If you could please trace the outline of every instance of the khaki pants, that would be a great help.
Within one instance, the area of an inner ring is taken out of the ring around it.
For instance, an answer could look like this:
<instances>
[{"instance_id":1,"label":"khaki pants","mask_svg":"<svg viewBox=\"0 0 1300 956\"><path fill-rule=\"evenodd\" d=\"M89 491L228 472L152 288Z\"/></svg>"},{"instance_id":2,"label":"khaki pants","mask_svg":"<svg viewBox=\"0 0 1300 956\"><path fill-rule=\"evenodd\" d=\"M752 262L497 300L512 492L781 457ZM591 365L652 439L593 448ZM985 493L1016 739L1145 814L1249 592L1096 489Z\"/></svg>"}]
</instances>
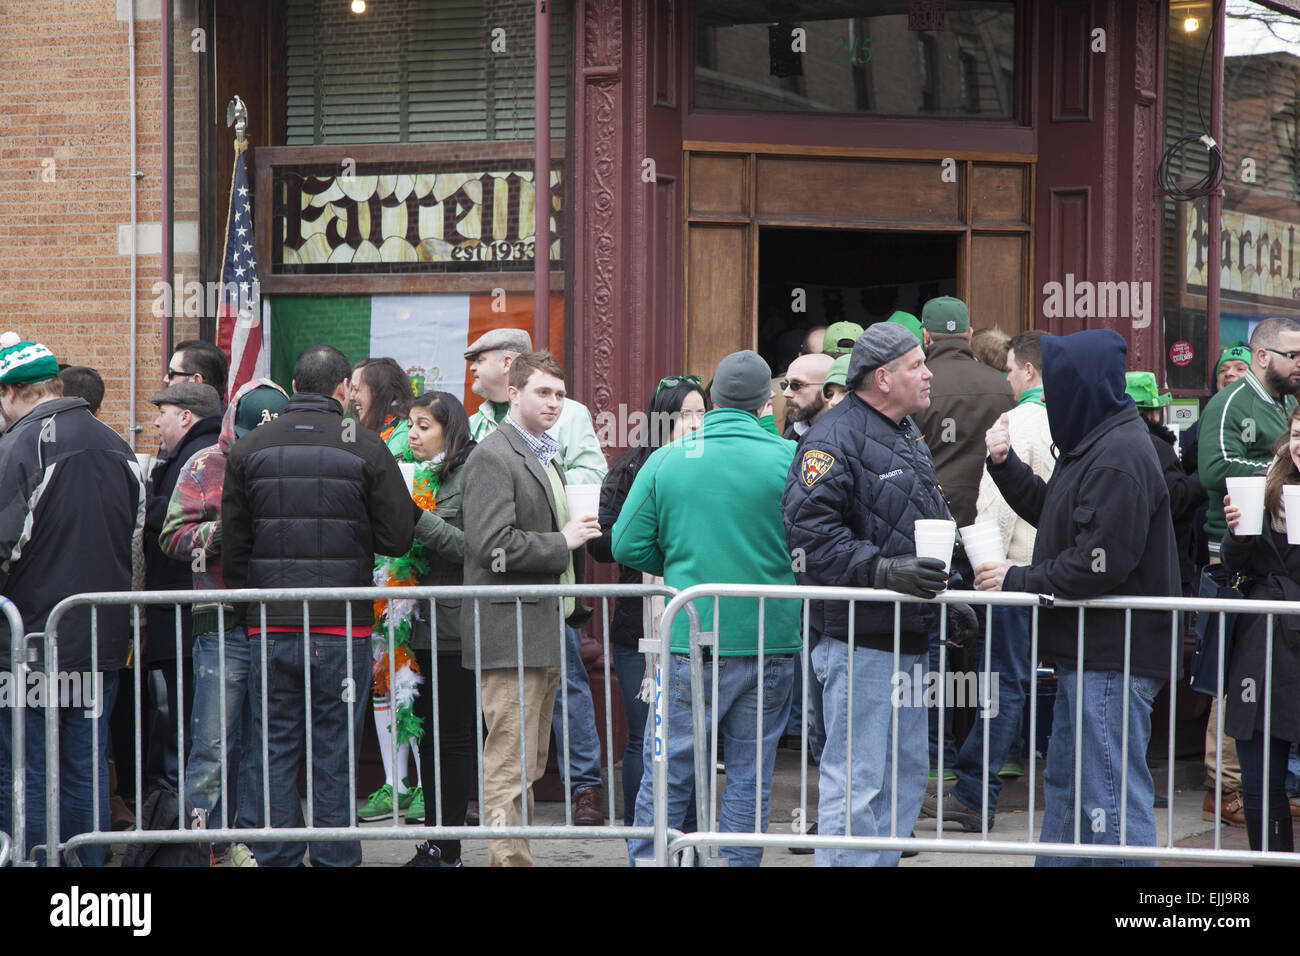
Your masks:
<instances>
[{"instance_id":1,"label":"khaki pants","mask_svg":"<svg viewBox=\"0 0 1300 956\"><path fill-rule=\"evenodd\" d=\"M1228 735L1225 730L1222 748L1222 765L1220 769L1222 778L1222 787L1224 791L1242 792L1241 770L1237 754L1235 739ZM1222 703L1219 699L1213 699L1209 710L1205 743L1205 769L1210 788L1213 789L1216 772L1215 764L1216 750L1217 712Z\"/></svg>"},{"instance_id":2,"label":"khaki pants","mask_svg":"<svg viewBox=\"0 0 1300 956\"><path fill-rule=\"evenodd\" d=\"M533 784L544 775L549 752L552 718L559 679L559 667L523 669L524 726L520 728L519 673L516 668L482 671L482 698L484 717L488 730L483 753L484 801L481 823L485 826L517 826L522 824L521 750L526 760L529 823L533 824ZM526 839L489 840L491 866L532 866L533 860Z\"/></svg>"}]
</instances>

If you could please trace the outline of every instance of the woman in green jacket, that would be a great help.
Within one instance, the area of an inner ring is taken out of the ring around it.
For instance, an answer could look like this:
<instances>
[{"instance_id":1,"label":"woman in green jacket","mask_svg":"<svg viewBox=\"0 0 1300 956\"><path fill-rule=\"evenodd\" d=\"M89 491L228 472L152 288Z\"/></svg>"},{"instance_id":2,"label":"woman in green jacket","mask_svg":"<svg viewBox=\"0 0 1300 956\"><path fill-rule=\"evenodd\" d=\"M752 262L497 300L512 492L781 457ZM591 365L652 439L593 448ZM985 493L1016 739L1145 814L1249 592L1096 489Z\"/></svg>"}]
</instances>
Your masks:
<instances>
[{"instance_id":1,"label":"woman in green jacket","mask_svg":"<svg viewBox=\"0 0 1300 956\"><path fill-rule=\"evenodd\" d=\"M435 602L422 602L412 626L411 645L426 686L416 699L415 708L430 736L419 750L422 779L432 782L434 773L440 774L443 826L463 826L474 783L475 683L473 672L461 666L460 599L440 599ZM416 464L415 501L424 510L416 526L415 541L423 549L429 570L418 577L419 586L460 586L463 582L464 535L461 507L461 467L473 448L467 413L458 399L448 392L429 392L415 399L410 409L408 445ZM408 866L460 866L460 840L442 840L421 842ZM436 752L432 736L434 699L438 707ZM424 821L433 824L437 817L428 814ZM430 622L430 603L433 607L433 628Z\"/></svg>"}]
</instances>

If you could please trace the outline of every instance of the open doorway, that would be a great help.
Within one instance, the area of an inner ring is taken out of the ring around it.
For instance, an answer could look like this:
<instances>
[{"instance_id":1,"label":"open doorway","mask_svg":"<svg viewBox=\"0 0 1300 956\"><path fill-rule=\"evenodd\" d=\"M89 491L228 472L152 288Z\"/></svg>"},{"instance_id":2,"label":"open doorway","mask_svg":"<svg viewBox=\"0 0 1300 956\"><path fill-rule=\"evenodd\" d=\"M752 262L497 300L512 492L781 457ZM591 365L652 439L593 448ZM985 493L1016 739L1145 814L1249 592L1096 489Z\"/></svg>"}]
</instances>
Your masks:
<instances>
[{"instance_id":1,"label":"open doorway","mask_svg":"<svg viewBox=\"0 0 1300 956\"><path fill-rule=\"evenodd\" d=\"M777 375L783 374L810 329L840 321L852 321L864 327L887 318L897 309L919 316L923 303L937 296L956 295L959 234L764 227L759 232L758 333L759 351Z\"/></svg>"}]
</instances>

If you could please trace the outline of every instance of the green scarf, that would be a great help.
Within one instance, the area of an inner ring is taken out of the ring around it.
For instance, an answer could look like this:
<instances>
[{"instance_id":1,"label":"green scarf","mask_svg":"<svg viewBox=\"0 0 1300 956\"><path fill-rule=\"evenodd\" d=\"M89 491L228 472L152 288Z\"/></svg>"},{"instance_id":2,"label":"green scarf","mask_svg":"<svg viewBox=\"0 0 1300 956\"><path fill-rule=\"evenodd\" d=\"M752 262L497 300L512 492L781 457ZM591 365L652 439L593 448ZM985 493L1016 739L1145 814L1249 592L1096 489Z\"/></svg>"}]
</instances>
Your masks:
<instances>
[{"instance_id":1,"label":"green scarf","mask_svg":"<svg viewBox=\"0 0 1300 956\"><path fill-rule=\"evenodd\" d=\"M1037 387L1024 390L1017 404L1018 406L1028 403L1035 403L1045 407L1045 402L1043 399L1043 387Z\"/></svg>"}]
</instances>

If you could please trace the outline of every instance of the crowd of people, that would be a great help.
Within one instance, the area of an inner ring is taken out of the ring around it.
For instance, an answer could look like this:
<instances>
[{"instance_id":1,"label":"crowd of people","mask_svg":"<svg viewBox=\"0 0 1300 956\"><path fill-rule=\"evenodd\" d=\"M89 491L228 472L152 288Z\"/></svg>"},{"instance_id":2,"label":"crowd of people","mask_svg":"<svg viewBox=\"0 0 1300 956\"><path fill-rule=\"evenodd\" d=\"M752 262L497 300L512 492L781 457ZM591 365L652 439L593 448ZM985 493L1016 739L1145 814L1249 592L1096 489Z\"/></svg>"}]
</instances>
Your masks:
<instances>
[{"instance_id":1,"label":"crowd of people","mask_svg":"<svg viewBox=\"0 0 1300 956\"><path fill-rule=\"evenodd\" d=\"M818 833L906 837L923 815L976 832L993 827L1004 769L1015 765L1033 673L1029 609L995 605L988 634L969 605L929 601L951 587L1066 596L1218 594L1235 583L1250 597L1300 598L1300 551L1287 543L1283 486L1300 483L1300 324L1269 318L1219 360L1215 395L1182 442L1160 422L1168 400L1151 372L1128 372L1124 339L1108 329L1057 336L972 329L966 303L944 295L864 329L846 321L811 331L780 377L752 350L727 355L707 382L691 373L662 377L645 407L651 429L608 468L588 408L566 395L565 370L518 329L490 330L464 352L482 405L472 416L450 392L414 394L400 364L379 356L354 364L328 344L298 355L290 393L268 379L253 379L227 398L225 355L201 339L178 344L155 403L160 454L151 462L96 418L104 386L92 369L60 367L48 348L7 334L0 342L0 554L0 588L37 632L60 599L86 591L391 587L388 601L313 600L305 622L302 602L153 604L145 612L142 644L126 608L100 608L93 650L88 609L71 612L57 627L60 669L102 673L102 720L60 708L61 834L134 822L116 781L140 774L152 786L175 788L183 814L202 825L239 828L303 826L297 779L310 717L313 826L347 826L356 806L348 771L372 722L385 779L356 812L359 819L466 824L474 798L478 701L484 726L481 822L510 827L533 818L532 787L545 771L554 733L575 825L605 823L599 737L581 641L593 610L574 598L403 600L409 585L528 586L583 583L588 558L617 565L620 583L809 585L885 589L914 598L899 603L810 601L808 700L801 699L802 602L732 598L696 602L706 661L705 726L718 725L726 772L718 827L725 832L764 830L778 741L806 729L819 770ZM1038 613L1040 658L1055 668L1058 688L1045 773L1044 842L1074 842L1074 764L1081 762L1082 842L1133 845L1155 844L1155 787L1146 759L1154 700L1169 678L1171 626L1163 613L1089 611L1080 656L1078 611L1046 607ZM687 617L673 621L671 672L659 674L637 647L656 627L663 603L616 600L609 645L630 735L622 760L623 823L653 825L653 698L657 676L667 712L668 824L690 830L707 786L696 779ZM1285 617L1274 631L1270 740L1262 740L1263 707L1227 693L1222 764L1210 719L1206 769L1221 776L1224 799L1205 803L1209 817L1250 824L1251 846L1290 850L1293 812L1283 781L1300 718L1285 692L1300 668ZM950 710L897 701L897 673L944 670L952 648L964 648L999 677L999 701L964 739L955 739ZM1007 559L973 566L958 547L951 562L917 555L916 522L934 519L995 524ZM213 850L239 866L359 865L359 840L236 843ZM27 711L27 847L45 843L43 713ZM1264 681L1264 618L1251 618L1231 646L1226 687ZM1225 494L1227 477L1268 474L1264 534L1236 536L1242 512ZM818 865L896 865L900 851L817 849ZM408 866L461 866L460 841L435 839L418 845ZM0 720L0 829L11 819L10 726ZM148 670L151 701L137 742L128 665ZM490 839L492 865L531 865L527 839ZM598 509L574 514L571 485L601 485ZM761 847L722 847L731 865L758 865ZM629 840L630 862L651 854L650 841ZM102 864L105 846L80 849L81 863ZM1039 864L1090 863L1068 855ZM1263 767L1271 782L1264 821Z\"/></svg>"}]
</instances>

